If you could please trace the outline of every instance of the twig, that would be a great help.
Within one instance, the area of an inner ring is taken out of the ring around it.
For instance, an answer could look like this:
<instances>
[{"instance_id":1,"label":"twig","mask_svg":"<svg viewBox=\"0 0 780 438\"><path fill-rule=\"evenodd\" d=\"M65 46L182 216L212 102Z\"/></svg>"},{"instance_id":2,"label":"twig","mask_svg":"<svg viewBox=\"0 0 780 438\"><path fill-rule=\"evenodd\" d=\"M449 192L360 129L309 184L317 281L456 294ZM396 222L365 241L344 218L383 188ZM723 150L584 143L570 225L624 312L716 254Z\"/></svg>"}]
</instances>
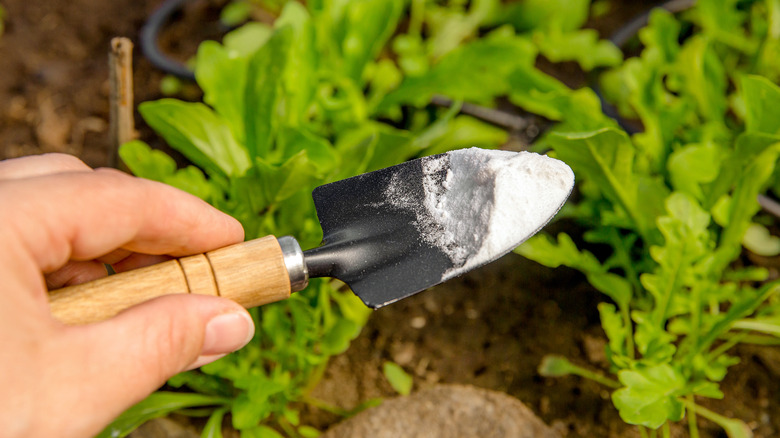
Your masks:
<instances>
[{"instance_id":1,"label":"twig","mask_svg":"<svg viewBox=\"0 0 780 438\"><path fill-rule=\"evenodd\" d=\"M761 207L766 211L776 217L780 218L780 203L769 197L765 195L758 195L758 201Z\"/></svg>"},{"instance_id":2,"label":"twig","mask_svg":"<svg viewBox=\"0 0 780 438\"><path fill-rule=\"evenodd\" d=\"M109 54L110 80L110 131L109 166L117 168L118 164L117 152L120 145L136 138L137 134L135 130L133 109L134 99L133 95L132 56L133 44L128 38L118 37L111 40L111 49Z\"/></svg>"},{"instance_id":3,"label":"twig","mask_svg":"<svg viewBox=\"0 0 780 438\"><path fill-rule=\"evenodd\" d=\"M509 131L518 132L523 130L528 127L529 123L525 118L502 111L465 102L462 104L460 112L467 115L477 118L494 125ZM430 101L435 105L445 107L449 107L453 104L452 100L444 96L438 95L434 95Z\"/></svg>"}]
</instances>

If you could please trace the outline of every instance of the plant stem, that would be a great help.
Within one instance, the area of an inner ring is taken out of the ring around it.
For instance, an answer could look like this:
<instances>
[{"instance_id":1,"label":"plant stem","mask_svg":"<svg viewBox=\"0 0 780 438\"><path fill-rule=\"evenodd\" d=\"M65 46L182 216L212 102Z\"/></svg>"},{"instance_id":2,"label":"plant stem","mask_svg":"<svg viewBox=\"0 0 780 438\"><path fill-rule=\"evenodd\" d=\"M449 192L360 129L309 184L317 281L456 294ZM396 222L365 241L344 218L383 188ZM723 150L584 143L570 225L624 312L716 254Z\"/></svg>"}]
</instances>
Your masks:
<instances>
[{"instance_id":1,"label":"plant stem","mask_svg":"<svg viewBox=\"0 0 780 438\"><path fill-rule=\"evenodd\" d=\"M690 438L699 438L699 434L695 409L688 409L688 413L689 433ZM689 406L694 404L694 398L693 394L688 394L686 397L686 402Z\"/></svg>"},{"instance_id":2,"label":"plant stem","mask_svg":"<svg viewBox=\"0 0 780 438\"><path fill-rule=\"evenodd\" d=\"M730 340L734 338L739 337L738 343L741 343L758 345L775 346L780 345L780 339L777 338L759 335L749 335L741 333L737 334L732 334L728 333L721 336L726 339Z\"/></svg>"},{"instance_id":3,"label":"plant stem","mask_svg":"<svg viewBox=\"0 0 780 438\"><path fill-rule=\"evenodd\" d=\"M409 27L408 34L413 36L420 37L421 35L425 9L426 0L412 0L411 4L410 13Z\"/></svg>"},{"instance_id":4,"label":"plant stem","mask_svg":"<svg viewBox=\"0 0 780 438\"><path fill-rule=\"evenodd\" d=\"M622 387L622 386L619 382L615 380L598 373L576 365L569 362L569 373L580 376L594 381L606 386L614 389L618 389Z\"/></svg>"},{"instance_id":5,"label":"plant stem","mask_svg":"<svg viewBox=\"0 0 780 438\"><path fill-rule=\"evenodd\" d=\"M723 429L730 438L753 437L751 429L742 421L738 419L727 418L701 406L694 403L693 401L685 400L685 402L688 406L688 409L717 424Z\"/></svg>"},{"instance_id":6,"label":"plant stem","mask_svg":"<svg viewBox=\"0 0 780 438\"><path fill-rule=\"evenodd\" d=\"M621 306L620 310L623 320L624 325L627 332L626 341L626 346L628 357L633 360L635 357L635 351L633 336L633 327L631 318L630 314L630 310L628 306Z\"/></svg>"},{"instance_id":7,"label":"plant stem","mask_svg":"<svg viewBox=\"0 0 780 438\"><path fill-rule=\"evenodd\" d=\"M664 423L662 430L663 438L670 438L670 424L668 421Z\"/></svg>"},{"instance_id":8,"label":"plant stem","mask_svg":"<svg viewBox=\"0 0 780 438\"><path fill-rule=\"evenodd\" d=\"M648 434L646 428L642 426L637 426L639 431L640 435L641 438L648 438Z\"/></svg>"},{"instance_id":9,"label":"plant stem","mask_svg":"<svg viewBox=\"0 0 780 438\"><path fill-rule=\"evenodd\" d=\"M321 400L307 395L302 400L303 402L322 410L339 416L345 417L349 416L350 412L337 406L333 405Z\"/></svg>"},{"instance_id":10,"label":"plant stem","mask_svg":"<svg viewBox=\"0 0 780 438\"><path fill-rule=\"evenodd\" d=\"M739 333L738 333L731 337L725 342L716 348L711 351L707 356L707 360L711 361L723 354L731 348L737 344L741 342L748 336L749 332L744 331Z\"/></svg>"}]
</instances>

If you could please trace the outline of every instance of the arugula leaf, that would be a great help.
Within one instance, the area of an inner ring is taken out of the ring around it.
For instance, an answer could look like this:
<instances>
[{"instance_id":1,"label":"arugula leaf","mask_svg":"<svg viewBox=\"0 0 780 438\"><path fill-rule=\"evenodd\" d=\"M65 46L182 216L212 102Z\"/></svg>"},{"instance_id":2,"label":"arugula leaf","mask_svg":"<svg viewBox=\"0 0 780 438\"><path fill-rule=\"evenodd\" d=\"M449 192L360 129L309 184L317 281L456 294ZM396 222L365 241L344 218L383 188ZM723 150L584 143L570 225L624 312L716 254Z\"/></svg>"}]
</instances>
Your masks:
<instances>
[{"instance_id":1,"label":"arugula leaf","mask_svg":"<svg viewBox=\"0 0 780 438\"><path fill-rule=\"evenodd\" d=\"M681 374L670 366L665 364L658 365L637 370L623 370L618 373L618 378L624 387L613 392L612 399L622 419L627 423L640 425L654 429L658 428L667 421L678 421L684 417L685 405L677 399L677 395L685 388L685 379Z\"/></svg>"},{"instance_id":2,"label":"arugula leaf","mask_svg":"<svg viewBox=\"0 0 780 438\"><path fill-rule=\"evenodd\" d=\"M521 2L513 2L507 3L503 11L496 17L498 22L511 24L520 31L527 31L537 29L547 30L552 29L567 31L578 29L584 25L587 19L591 0L526 0Z\"/></svg>"},{"instance_id":3,"label":"arugula leaf","mask_svg":"<svg viewBox=\"0 0 780 438\"><path fill-rule=\"evenodd\" d=\"M725 157L725 152L713 142L708 142L701 144L690 144L671 153L667 163L670 179L675 189L688 194L700 200L705 196L701 185L713 182L718 176L720 167Z\"/></svg>"},{"instance_id":4,"label":"arugula leaf","mask_svg":"<svg viewBox=\"0 0 780 438\"><path fill-rule=\"evenodd\" d=\"M614 44L607 40L600 40L597 30L591 29L585 29L567 32L556 29L536 32L532 36L539 49L541 54L553 62L576 61L586 72L598 67L613 67L619 65L623 59L622 52Z\"/></svg>"},{"instance_id":5,"label":"arugula leaf","mask_svg":"<svg viewBox=\"0 0 780 438\"><path fill-rule=\"evenodd\" d=\"M625 133L613 128L604 128L593 132L563 134L554 132L548 139L559 158L570 165L576 173L594 181L605 197L622 210L619 214L626 214L647 242L656 242L657 238L653 231L655 217L659 216L667 190L657 179L650 178L634 173L634 149Z\"/></svg>"}]
</instances>

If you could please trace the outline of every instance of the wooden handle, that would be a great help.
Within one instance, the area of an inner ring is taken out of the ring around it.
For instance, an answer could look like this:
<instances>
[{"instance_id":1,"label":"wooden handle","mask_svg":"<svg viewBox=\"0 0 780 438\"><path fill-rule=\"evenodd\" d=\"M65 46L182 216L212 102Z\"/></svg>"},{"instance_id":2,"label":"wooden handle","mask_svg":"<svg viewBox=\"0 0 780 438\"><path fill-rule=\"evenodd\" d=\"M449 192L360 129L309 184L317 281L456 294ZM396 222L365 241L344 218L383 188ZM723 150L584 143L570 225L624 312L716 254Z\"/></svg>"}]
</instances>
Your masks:
<instances>
[{"instance_id":1,"label":"wooden handle","mask_svg":"<svg viewBox=\"0 0 780 438\"><path fill-rule=\"evenodd\" d=\"M290 282L282 251L276 238L271 235L262 238L233 245L206 253L174 260L143 268L109 276L95 281L52 291L49 295L51 311L54 317L67 324L85 324L107 319L127 308L156 297L172 294L192 293L219 296L231 299L248 308L254 307L288 298L291 292Z\"/></svg>"}]
</instances>

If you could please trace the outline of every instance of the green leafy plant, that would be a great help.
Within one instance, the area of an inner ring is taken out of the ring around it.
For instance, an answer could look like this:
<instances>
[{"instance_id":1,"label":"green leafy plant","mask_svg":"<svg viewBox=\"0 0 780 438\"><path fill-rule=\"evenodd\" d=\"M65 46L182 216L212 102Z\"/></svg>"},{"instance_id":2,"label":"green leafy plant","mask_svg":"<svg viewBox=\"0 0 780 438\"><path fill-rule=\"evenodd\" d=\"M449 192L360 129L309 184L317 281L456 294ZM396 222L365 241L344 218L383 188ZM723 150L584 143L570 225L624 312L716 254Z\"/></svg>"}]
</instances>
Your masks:
<instances>
[{"instance_id":1,"label":"green leafy plant","mask_svg":"<svg viewBox=\"0 0 780 438\"><path fill-rule=\"evenodd\" d=\"M766 48L776 47L778 35L770 30L777 21L777 1L735 2L702 1L679 18L658 9L652 14L649 25L638 33L644 51L601 76L603 88L624 117L639 119L644 129L631 136L604 118L599 111L574 113L571 104L578 92L558 87L547 113L559 112L562 122L540 143L576 170L582 199L567 212L586 226L585 242L610 248L608 255L600 258L576 245L569 235L562 233L555 240L540 234L516 250L521 254L550 267L565 265L583 272L591 284L610 299L598 306L602 325L608 339L607 354L614 379L577 366L560 357L546 357L539 369L544 376L574 374L593 379L613 389L612 401L625 422L639 426L642 437L659 429L668 437L670 423L687 417L691 436L698 436L697 414L719 424L730 437L752 436L749 427L740 420L726 418L699 405L696 397L723 398L718 384L739 359L728 352L739 342L777 344L780 325L776 293L780 285L768 281L767 269L740 263L742 247L757 246L749 239L769 235L760 218L757 196L772 186L780 145L779 87L766 78L777 78L778 68L767 60Z\"/></svg>"},{"instance_id":2,"label":"green leafy plant","mask_svg":"<svg viewBox=\"0 0 780 438\"><path fill-rule=\"evenodd\" d=\"M178 169L173 159L139 140L123 145L119 154L135 175L161 181L194 194L241 220L248 239L270 234L295 236L304 248L314 247L322 237L310 195L314 186L398 163L406 159L462 147L497 147L507 141L507 132L458 112L462 101L492 106L498 97L507 96L514 103L571 127L610 123L598 110L599 100L591 90L573 91L536 69L535 63L540 54L554 60L579 62L584 69L619 65L621 53L608 43L595 39L592 32L578 30L585 19L524 23L522 14L544 15L569 8L588 11L589 0L528 1L521 15L507 13L518 6L494 0L463 1L385 0L300 2L274 1L280 12L273 25L251 22L226 35L221 44L210 40L200 45L195 61L195 76L203 94L203 103L166 99L142 103L138 108L145 121L172 147L183 154L193 165ZM201 394L205 399L186 392L156 393L118 419L101 436L124 436L142 421L173 412L209 416L202 436L221 436L220 426L226 417L244 437L313 436L316 432L302 423L296 403L302 403L349 415L308 395L323 373L329 357L345 351L366 321L368 310L337 281L317 280L287 301L251 310L258 330L251 344L219 361L172 378L168 385ZM385 373L400 393L410 391L410 379L389 364ZM450 108L435 108L429 102L437 95L454 101ZM578 46L578 51L560 50L562 40ZM240 22L240 6L233 19Z\"/></svg>"}]
</instances>

